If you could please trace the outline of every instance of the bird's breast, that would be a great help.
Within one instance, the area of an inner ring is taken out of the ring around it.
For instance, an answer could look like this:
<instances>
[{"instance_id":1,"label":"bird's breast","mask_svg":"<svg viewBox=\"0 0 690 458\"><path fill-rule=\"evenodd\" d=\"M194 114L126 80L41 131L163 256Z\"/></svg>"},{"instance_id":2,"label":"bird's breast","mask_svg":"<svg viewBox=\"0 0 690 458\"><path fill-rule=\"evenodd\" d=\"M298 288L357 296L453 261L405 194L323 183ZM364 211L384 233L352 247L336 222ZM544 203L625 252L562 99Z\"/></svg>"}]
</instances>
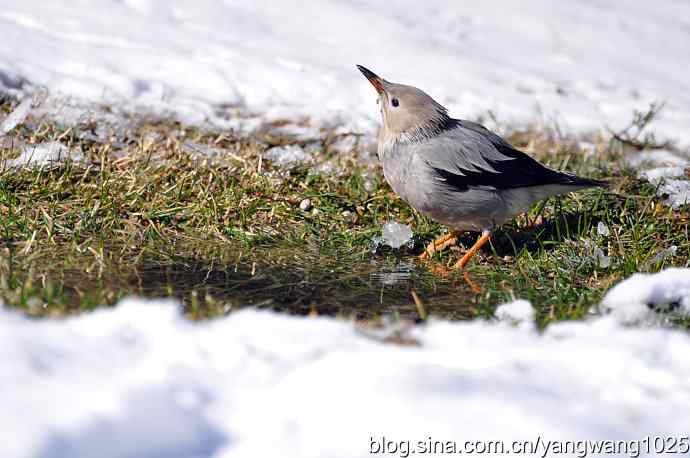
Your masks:
<instances>
[{"instance_id":1,"label":"bird's breast","mask_svg":"<svg viewBox=\"0 0 690 458\"><path fill-rule=\"evenodd\" d=\"M393 191L415 208L421 211L427 204L429 187L427 182L428 178L428 167L420 158L407 148L395 147L393 148L380 148L380 154L384 175L386 179Z\"/></svg>"}]
</instances>

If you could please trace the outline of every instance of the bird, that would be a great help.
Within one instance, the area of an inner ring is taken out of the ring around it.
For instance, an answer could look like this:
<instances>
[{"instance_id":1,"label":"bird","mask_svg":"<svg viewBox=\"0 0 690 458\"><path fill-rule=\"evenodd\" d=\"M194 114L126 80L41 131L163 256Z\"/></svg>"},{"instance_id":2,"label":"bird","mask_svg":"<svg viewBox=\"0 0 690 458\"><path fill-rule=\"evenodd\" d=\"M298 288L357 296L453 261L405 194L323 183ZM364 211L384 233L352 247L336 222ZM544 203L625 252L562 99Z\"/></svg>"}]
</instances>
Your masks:
<instances>
[{"instance_id":1,"label":"bird","mask_svg":"<svg viewBox=\"0 0 690 458\"><path fill-rule=\"evenodd\" d=\"M572 173L555 170L544 165L514 147L501 137L479 123L450 117L447 109L423 91L413 86L389 82L363 66L356 66L376 90L382 119L382 127L379 131L377 153L386 180L394 192L420 213L448 227L450 232L430 243L419 257L424 260L430 258L437 252L457 243L459 233L467 231L481 232L479 238L453 267L463 269L476 253L488 242L493 231L499 226L529 209L532 204L549 197L592 187L607 187L607 182L578 176Z\"/></svg>"}]
</instances>

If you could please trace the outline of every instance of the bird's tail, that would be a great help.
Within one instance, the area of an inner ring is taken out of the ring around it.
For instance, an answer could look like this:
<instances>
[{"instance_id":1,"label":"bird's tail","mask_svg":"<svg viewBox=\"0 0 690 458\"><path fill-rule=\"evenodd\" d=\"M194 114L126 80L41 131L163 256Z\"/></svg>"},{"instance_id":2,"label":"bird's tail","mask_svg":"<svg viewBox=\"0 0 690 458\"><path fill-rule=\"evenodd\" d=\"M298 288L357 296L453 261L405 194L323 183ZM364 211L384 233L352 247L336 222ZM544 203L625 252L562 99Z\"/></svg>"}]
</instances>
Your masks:
<instances>
[{"instance_id":1,"label":"bird's tail","mask_svg":"<svg viewBox=\"0 0 690 458\"><path fill-rule=\"evenodd\" d=\"M568 179L566 183L562 183L565 184L584 188L589 187L594 187L609 188L609 182L602 180L581 177L570 173L566 173Z\"/></svg>"},{"instance_id":2,"label":"bird's tail","mask_svg":"<svg viewBox=\"0 0 690 458\"><path fill-rule=\"evenodd\" d=\"M587 178L577 177L577 184L588 187L600 187L605 189L609 188L609 181Z\"/></svg>"}]
</instances>

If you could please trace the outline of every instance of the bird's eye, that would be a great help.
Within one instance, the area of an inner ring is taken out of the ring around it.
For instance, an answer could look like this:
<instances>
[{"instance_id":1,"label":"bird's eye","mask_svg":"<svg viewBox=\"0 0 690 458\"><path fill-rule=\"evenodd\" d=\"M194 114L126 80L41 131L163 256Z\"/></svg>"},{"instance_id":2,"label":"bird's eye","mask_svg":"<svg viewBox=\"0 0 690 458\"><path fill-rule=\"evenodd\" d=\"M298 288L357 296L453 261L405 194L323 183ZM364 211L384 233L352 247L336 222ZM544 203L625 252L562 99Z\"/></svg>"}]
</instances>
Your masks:
<instances>
[{"instance_id":1,"label":"bird's eye","mask_svg":"<svg viewBox=\"0 0 690 458\"><path fill-rule=\"evenodd\" d=\"M393 98L391 101L391 103L394 107L398 107L399 106L399 102L397 98Z\"/></svg>"}]
</instances>

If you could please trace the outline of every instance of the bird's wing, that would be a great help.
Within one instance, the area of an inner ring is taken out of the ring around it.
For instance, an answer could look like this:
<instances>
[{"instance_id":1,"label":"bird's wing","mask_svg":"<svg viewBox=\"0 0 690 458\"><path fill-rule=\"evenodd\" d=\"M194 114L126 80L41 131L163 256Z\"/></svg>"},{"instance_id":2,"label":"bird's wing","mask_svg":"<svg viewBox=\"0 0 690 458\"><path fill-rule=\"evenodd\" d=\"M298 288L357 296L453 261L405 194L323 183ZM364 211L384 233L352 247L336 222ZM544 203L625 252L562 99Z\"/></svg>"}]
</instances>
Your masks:
<instances>
[{"instance_id":1,"label":"bird's wing","mask_svg":"<svg viewBox=\"0 0 690 458\"><path fill-rule=\"evenodd\" d=\"M422 152L428 165L433 169L437 178L457 190L462 191L474 187L484 187L498 189L506 189L557 184L578 187L602 185L602 182L581 178L575 175L554 170L544 166L524 153L514 148L500 137L477 123L461 120L457 120L454 126L426 142Z\"/></svg>"}]
</instances>

